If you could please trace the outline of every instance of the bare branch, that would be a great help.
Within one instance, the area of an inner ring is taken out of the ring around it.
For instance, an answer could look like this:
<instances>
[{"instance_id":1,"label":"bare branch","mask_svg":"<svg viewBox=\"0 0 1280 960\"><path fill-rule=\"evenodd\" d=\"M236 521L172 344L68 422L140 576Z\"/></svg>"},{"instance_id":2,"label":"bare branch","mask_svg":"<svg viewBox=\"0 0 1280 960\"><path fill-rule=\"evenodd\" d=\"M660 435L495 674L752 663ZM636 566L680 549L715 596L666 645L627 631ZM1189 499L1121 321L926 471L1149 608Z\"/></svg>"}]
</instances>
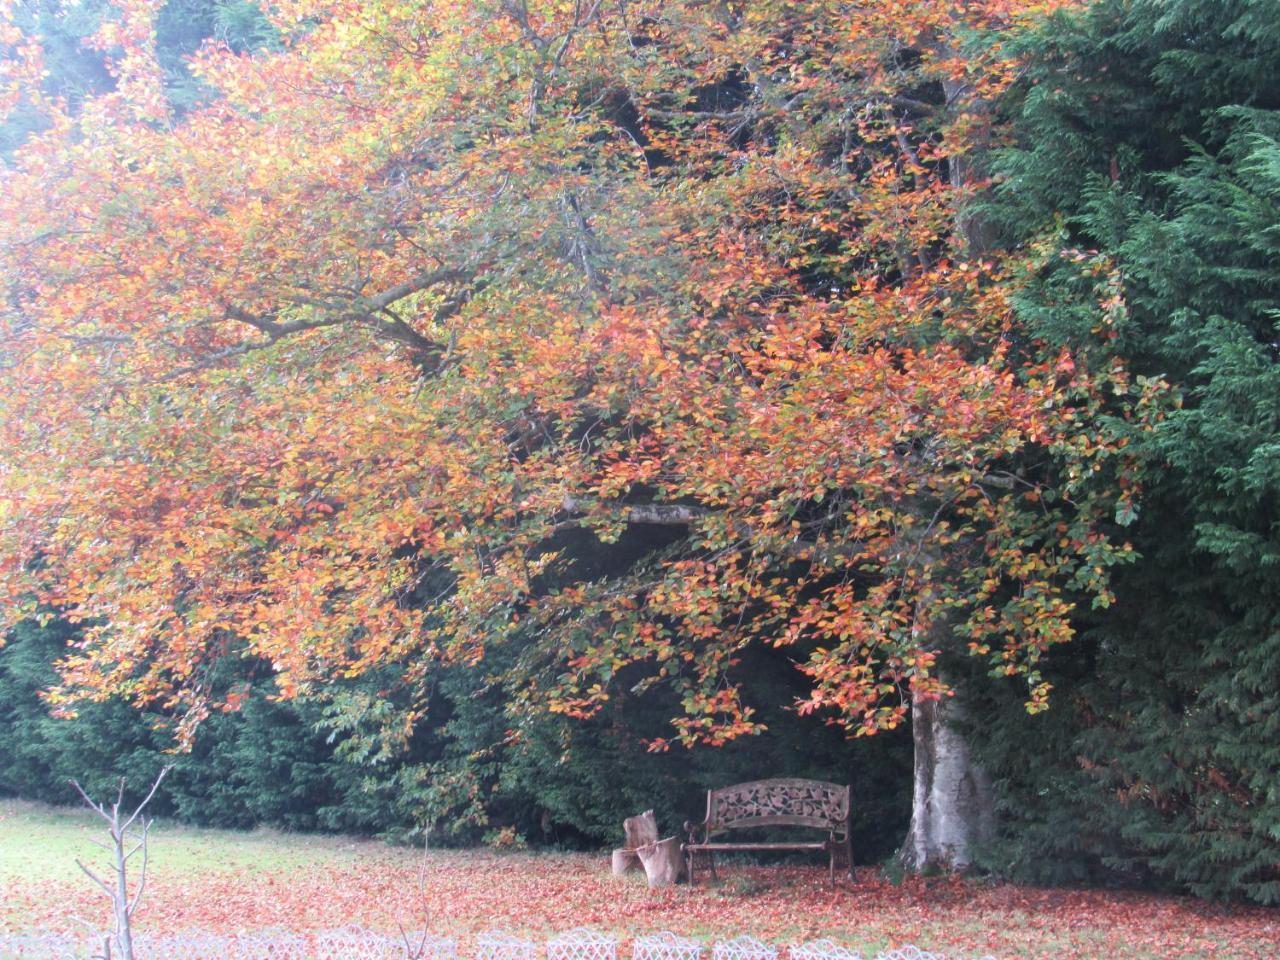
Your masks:
<instances>
[{"instance_id":1,"label":"bare branch","mask_svg":"<svg viewBox=\"0 0 1280 960\"><path fill-rule=\"evenodd\" d=\"M139 884L127 908L127 913L130 918L136 910L146 887L149 857L148 834L153 821L144 819L142 823L142 837L134 851L129 854L130 858L140 847L143 857L139 872Z\"/></svg>"},{"instance_id":2,"label":"bare branch","mask_svg":"<svg viewBox=\"0 0 1280 960\"><path fill-rule=\"evenodd\" d=\"M168 774L173 768L172 763L163 767L155 780L146 796L137 807L134 812L123 825L122 830L127 830L129 827L138 817L151 801L160 785Z\"/></svg>"},{"instance_id":3,"label":"bare branch","mask_svg":"<svg viewBox=\"0 0 1280 960\"><path fill-rule=\"evenodd\" d=\"M131 919L138 907L146 887L149 858L149 835L153 820L145 817L144 812L155 796L161 783L174 767L167 765L162 768L142 800L126 818L121 819L127 780L123 776L118 780L116 799L108 811L106 805L94 802L75 779L71 782L87 806L105 820L112 843L108 845L96 843L113 855L113 883L109 883L76 858L76 865L110 898L114 923L113 937L120 947L121 960L134 960ZM142 855L137 886L131 896L129 891L128 862L140 851ZM140 824L140 834L131 849L125 850L130 841L130 829L136 824ZM104 957L110 957L110 937L104 949Z\"/></svg>"},{"instance_id":4,"label":"bare branch","mask_svg":"<svg viewBox=\"0 0 1280 960\"><path fill-rule=\"evenodd\" d=\"M74 861L78 867L110 897L114 897L114 894L110 887L83 863L77 857Z\"/></svg>"},{"instance_id":5,"label":"bare branch","mask_svg":"<svg viewBox=\"0 0 1280 960\"><path fill-rule=\"evenodd\" d=\"M91 799L79 783L72 778L69 782L79 794L85 804L109 822L110 819L104 807L100 805Z\"/></svg>"}]
</instances>

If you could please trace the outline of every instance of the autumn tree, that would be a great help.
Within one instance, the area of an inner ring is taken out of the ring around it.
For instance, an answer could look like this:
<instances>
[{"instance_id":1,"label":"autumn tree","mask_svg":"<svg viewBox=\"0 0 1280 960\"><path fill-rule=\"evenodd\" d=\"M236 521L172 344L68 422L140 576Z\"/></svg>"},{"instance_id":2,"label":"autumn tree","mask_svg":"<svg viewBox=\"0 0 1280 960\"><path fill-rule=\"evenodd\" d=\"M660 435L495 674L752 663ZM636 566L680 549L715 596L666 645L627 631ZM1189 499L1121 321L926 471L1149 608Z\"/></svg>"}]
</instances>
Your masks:
<instances>
[{"instance_id":1,"label":"autumn tree","mask_svg":"<svg viewBox=\"0 0 1280 960\"><path fill-rule=\"evenodd\" d=\"M1048 702L1038 660L1069 637L1075 603L1108 603L1107 569L1127 553L1105 526L1134 496L1122 450L1096 419L1105 395L1139 401L1120 362L1099 371L1027 334L1010 305L1029 268L988 248L973 209L995 129L989 105L1012 73L998 38L1041 13L1043 4L794 2L285 2L269 11L283 49L257 56L206 45L191 69L214 94L178 119L163 95L151 3L129 0L99 33L114 48L115 87L76 110L32 88L41 52L10 30L10 102L41 97L50 127L19 150L0 199L4 286L0 560L10 621L45 605L85 624L85 642L62 666L66 700L117 693L183 717L187 729L219 703L208 677L223 657L268 659L284 697L394 661L424 686L436 668L510 649L509 710L590 717L617 695L666 686L680 698L668 742L717 744L760 730L738 664L749 647L785 648L810 689L794 706L864 735L915 719L922 777L908 858L915 865L964 864L985 808L956 809L944 784L981 780L951 723L945 658L966 652L986 660L993 674L1025 677L1029 710ZM1113 295L1099 276L1096 309L1104 319Z\"/></svg>"}]
</instances>

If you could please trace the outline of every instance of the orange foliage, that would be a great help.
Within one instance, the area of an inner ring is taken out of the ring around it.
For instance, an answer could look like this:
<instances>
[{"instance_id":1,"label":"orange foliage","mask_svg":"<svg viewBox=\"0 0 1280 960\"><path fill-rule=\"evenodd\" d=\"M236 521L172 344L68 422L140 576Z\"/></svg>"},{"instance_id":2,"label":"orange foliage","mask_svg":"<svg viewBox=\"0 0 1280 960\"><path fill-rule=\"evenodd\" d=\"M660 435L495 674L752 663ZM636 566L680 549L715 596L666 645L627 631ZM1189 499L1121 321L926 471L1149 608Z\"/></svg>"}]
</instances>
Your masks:
<instances>
[{"instance_id":1,"label":"orange foliage","mask_svg":"<svg viewBox=\"0 0 1280 960\"><path fill-rule=\"evenodd\" d=\"M288 40L282 53L251 57L210 46L195 67L218 96L180 119L168 116L157 85L148 2L122 4L118 89L72 114L51 103L51 128L24 147L0 190L0 430L0 600L10 621L51 605L86 623L85 642L64 665L68 693L121 694L197 719L214 704L208 669L220 656L253 655L274 663L283 695L387 661L425 672L442 659L479 659L492 644L523 644L523 702L582 716L600 707L624 667L679 687L685 707L674 736L716 742L757 729L733 671L738 649L757 642L790 646L813 691L801 705L865 733L900 722L910 696L945 695L935 660L951 629L998 673L1028 674L1034 710L1049 692L1034 670L1043 650L1067 639L1076 596L1106 603L1106 568L1126 554L1101 526L1132 493L1095 415L1101 390L1129 391L1123 375L1093 383L1067 355L1048 355L1021 333L1011 305L1022 266L983 248L961 207L981 186L981 154L996 135L988 108L1013 71L995 38L1049 6L1015 0L875 2L584 0L281 2L271 12ZM676 540L605 580L579 576L566 531L588 528L606 545L645 522L674 526Z\"/></svg>"}]
</instances>

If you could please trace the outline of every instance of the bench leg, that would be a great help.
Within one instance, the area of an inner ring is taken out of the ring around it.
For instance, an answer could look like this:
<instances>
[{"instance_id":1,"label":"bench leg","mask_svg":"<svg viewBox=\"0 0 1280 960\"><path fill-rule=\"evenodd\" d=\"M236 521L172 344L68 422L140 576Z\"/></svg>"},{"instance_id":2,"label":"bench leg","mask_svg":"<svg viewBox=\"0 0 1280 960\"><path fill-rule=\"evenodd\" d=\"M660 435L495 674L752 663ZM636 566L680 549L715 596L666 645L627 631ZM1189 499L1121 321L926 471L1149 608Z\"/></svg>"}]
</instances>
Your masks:
<instances>
[{"instance_id":1,"label":"bench leg","mask_svg":"<svg viewBox=\"0 0 1280 960\"><path fill-rule=\"evenodd\" d=\"M833 839L827 842L830 856L829 867L829 877L831 885L835 886L837 867L843 867L850 879L854 878L852 858L851 838L847 837L841 841Z\"/></svg>"},{"instance_id":2,"label":"bench leg","mask_svg":"<svg viewBox=\"0 0 1280 960\"><path fill-rule=\"evenodd\" d=\"M836 866L842 867L850 879L854 879L851 838L847 837L837 842L832 851L832 882L834 885Z\"/></svg>"},{"instance_id":3,"label":"bench leg","mask_svg":"<svg viewBox=\"0 0 1280 960\"><path fill-rule=\"evenodd\" d=\"M696 876L695 867L699 852L688 848L685 852L686 864L686 873L688 882L692 887L696 882ZM714 854L709 851L702 851L712 882L719 882L715 864Z\"/></svg>"}]
</instances>

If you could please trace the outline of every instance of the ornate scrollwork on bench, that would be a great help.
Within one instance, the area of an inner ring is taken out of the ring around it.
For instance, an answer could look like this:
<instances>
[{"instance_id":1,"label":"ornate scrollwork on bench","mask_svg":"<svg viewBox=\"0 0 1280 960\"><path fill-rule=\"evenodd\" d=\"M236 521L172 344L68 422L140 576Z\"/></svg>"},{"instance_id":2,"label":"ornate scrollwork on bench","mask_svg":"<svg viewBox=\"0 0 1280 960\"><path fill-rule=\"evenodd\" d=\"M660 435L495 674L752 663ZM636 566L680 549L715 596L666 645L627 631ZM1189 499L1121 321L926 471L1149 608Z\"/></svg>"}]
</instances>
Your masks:
<instances>
[{"instance_id":1,"label":"ornate scrollwork on bench","mask_svg":"<svg viewBox=\"0 0 1280 960\"><path fill-rule=\"evenodd\" d=\"M711 832L743 827L778 825L810 826L833 829L847 822L849 814L849 788L825 782L795 779L771 779L741 784L709 792L707 826Z\"/></svg>"}]
</instances>

